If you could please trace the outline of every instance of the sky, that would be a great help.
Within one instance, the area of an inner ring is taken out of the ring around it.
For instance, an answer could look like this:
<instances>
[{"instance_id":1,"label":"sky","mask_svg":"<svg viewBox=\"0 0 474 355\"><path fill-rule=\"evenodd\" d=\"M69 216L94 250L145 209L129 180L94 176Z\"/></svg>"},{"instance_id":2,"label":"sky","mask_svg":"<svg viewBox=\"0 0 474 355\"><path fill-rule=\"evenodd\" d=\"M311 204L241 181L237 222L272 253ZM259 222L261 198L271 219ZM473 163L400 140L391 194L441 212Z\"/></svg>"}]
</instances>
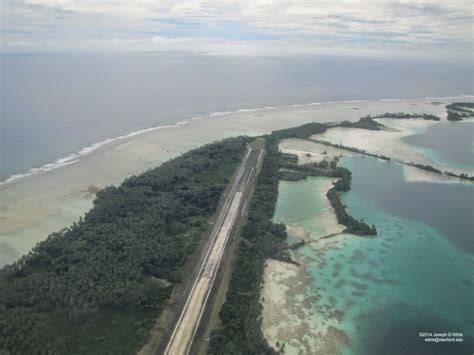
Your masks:
<instances>
[{"instance_id":1,"label":"sky","mask_svg":"<svg viewBox=\"0 0 474 355\"><path fill-rule=\"evenodd\" d=\"M322 54L339 55L432 57L473 59L473 2L461 0L425 1L419 0L388 1L384 0L360 1L252 0L225 1L221 0L1 0L1 33L0 52L134 51L169 51L229 55L307 55Z\"/></svg>"}]
</instances>

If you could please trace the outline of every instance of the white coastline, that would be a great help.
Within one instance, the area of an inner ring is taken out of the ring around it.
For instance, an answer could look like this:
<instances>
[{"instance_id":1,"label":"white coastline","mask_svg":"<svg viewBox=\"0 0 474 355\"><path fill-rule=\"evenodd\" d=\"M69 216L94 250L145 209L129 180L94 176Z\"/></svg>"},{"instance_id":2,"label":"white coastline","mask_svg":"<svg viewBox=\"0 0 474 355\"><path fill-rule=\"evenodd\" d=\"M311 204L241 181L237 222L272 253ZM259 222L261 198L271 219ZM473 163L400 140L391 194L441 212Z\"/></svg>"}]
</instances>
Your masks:
<instances>
[{"instance_id":1,"label":"white coastline","mask_svg":"<svg viewBox=\"0 0 474 355\"><path fill-rule=\"evenodd\" d=\"M57 164L13 180L0 186L0 266L13 261L20 255L28 252L38 242L45 239L50 233L69 226L88 210L92 205L93 196L84 192L91 186L102 188L108 185L119 184L126 177L137 174L154 167L189 150L210 142L238 135L247 135L254 136L269 133L274 130L296 126L310 122L332 122L344 120L354 121L367 114L375 114L392 111L425 112L445 117L444 105L435 105L430 102L435 99L410 99L388 102L375 101L363 102L346 102L311 104L295 107L287 105L277 108L251 109L238 110L212 117L208 116L200 116L169 126L162 126L150 128L103 141L84 148L76 154L57 160Z\"/></svg>"},{"instance_id":2,"label":"white coastline","mask_svg":"<svg viewBox=\"0 0 474 355\"><path fill-rule=\"evenodd\" d=\"M173 125L158 126L141 130L134 131L130 133L106 139L102 141L92 144L81 149L77 152L38 167L31 168L26 172L12 175L4 181L0 182L0 186L5 185L16 180L33 175L43 173L79 162L80 158L91 153L96 150L106 145L115 141L133 137L149 132L154 131L159 129L174 128L181 126L190 122L190 121L180 121Z\"/></svg>"},{"instance_id":3,"label":"white coastline","mask_svg":"<svg viewBox=\"0 0 474 355\"><path fill-rule=\"evenodd\" d=\"M473 99L474 95L462 95L458 96L436 97L429 97L421 99L417 98L404 98L396 99L390 98L374 100L348 100L334 101L314 102L298 104L291 104L275 106L267 106L251 108L243 108L231 111L219 111L213 112L207 115L196 116L183 120L179 121L172 125L164 125L156 126L134 131L126 134L108 138L81 148L78 152L62 157L38 167L34 167L24 172L13 174L3 181L0 181L0 186L6 185L19 179L38 174L46 173L52 170L76 163L83 157L104 146L113 142L133 137L160 129L175 128L188 124L194 121L206 118L214 118L241 113L250 113L262 111L275 110L291 107L296 108L300 108L323 105L338 105L336 104L387 102L408 101L431 100Z\"/></svg>"},{"instance_id":4,"label":"white coastline","mask_svg":"<svg viewBox=\"0 0 474 355\"><path fill-rule=\"evenodd\" d=\"M297 241L304 240L306 244L290 251L296 265L270 259L266 260L261 292L262 314L262 331L270 346L277 348L284 344L286 354L340 354L351 353L350 345L354 340L351 325L342 322L352 310L350 305L336 306L336 298L321 291L339 275L338 263L331 263L330 272L315 278L314 268L325 268L335 256L323 257L325 252L331 249L338 249L347 244L366 242L368 239L341 233L344 228L338 230L337 219L331 209L330 213L316 215L317 223L313 224L310 217L291 223L285 222L289 236ZM444 123L419 120L396 120L396 130L386 131L372 131L353 128L334 128L313 137L345 145L409 160L417 158L426 164L426 157L416 155L413 147L400 141L404 136L422 132L428 125ZM300 138L289 138L280 141L279 147L282 152L297 155L299 164L331 160L335 157L361 156L360 154ZM473 183L434 173L411 166L402 165L405 180L412 182L435 182L451 184L471 184ZM291 210L296 200L289 198L287 194L278 197L278 203L284 209ZM331 237L320 239L311 238L317 226L322 226ZM319 191L321 199L325 197L325 190L313 186L313 191ZM329 301L331 305L320 302L321 298ZM361 297L354 292L350 299ZM365 301L371 302L374 297L366 297ZM341 254L341 261L350 254ZM400 164L394 161L387 164ZM388 120L379 120L384 124ZM336 230L330 232L331 227ZM332 277L327 277L332 272Z\"/></svg>"}]
</instances>

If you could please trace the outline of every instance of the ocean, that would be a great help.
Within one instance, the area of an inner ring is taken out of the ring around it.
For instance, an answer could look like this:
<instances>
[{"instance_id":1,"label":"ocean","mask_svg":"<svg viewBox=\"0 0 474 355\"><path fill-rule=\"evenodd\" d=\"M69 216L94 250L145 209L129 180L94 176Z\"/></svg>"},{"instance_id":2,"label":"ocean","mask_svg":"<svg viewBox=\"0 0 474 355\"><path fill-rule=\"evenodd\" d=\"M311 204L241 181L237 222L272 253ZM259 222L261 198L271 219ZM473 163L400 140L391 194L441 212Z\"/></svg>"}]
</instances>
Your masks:
<instances>
[{"instance_id":1,"label":"ocean","mask_svg":"<svg viewBox=\"0 0 474 355\"><path fill-rule=\"evenodd\" d=\"M472 121L464 121L462 122L443 122L439 124L430 126L427 130L410 136L404 137L404 141L416 147L420 152L439 164L452 166L460 168L472 169L474 166L474 125Z\"/></svg>"},{"instance_id":2,"label":"ocean","mask_svg":"<svg viewBox=\"0 0 474 355\"><path fill-rule=\"evenodd\" d=\"M323 56L294 58L208 56L177 53L148 53L76 54L0 54L1 81L0 94L0 183L14 180L23 176L47 171L75 162L104 144L159 127L180 124L195 118L221 115L227 112L257 108L319 102L353 100L369 100L455 96L472 94L473 73L469 63L451 63L440 61Z\"/></svg>"},{"instance_id":3,"label":"ocean","mask_svg":"<svg viewBox=\"0 0 474 355\"><path fill-rule=\"evenodd\" d=\"M40 173L73 163L107 143L161 127L183 124L190 120L210 116L217 118L229 112L251 110L256 108L326 102L434 97L472 95L473 74L470 64L383 59L319 57L290 58L231 57L149 53L119 54L43 54L1 55L0 126L0 182L14 181L24 175ZM375 238L350 237L335 243L333 247L320 253L309 244L300 250L307 262L310 279L305 312L307 321L320 325L320 315L332 310L344 315L339 323L330 318L322 320L339 328L350 340L349 354L416 353L442 354L450 344L424 344L419 332L464 332L464 342L448 348L457 352L472 351L474 318L473 241L474 229L472 220L474 191L470 183L407 182L401 166L368 158L344 158L342 164L353 171L353 189L342 196L351 213L377 226L380 235ZM473 167L472 122L443 122L404 139L435 161L453 167ZM299 224L311 232L323 233L317 217L326 211L319 179L285 184L280 193L276 217L282 221Z\"/></svg>"}]
</instances>

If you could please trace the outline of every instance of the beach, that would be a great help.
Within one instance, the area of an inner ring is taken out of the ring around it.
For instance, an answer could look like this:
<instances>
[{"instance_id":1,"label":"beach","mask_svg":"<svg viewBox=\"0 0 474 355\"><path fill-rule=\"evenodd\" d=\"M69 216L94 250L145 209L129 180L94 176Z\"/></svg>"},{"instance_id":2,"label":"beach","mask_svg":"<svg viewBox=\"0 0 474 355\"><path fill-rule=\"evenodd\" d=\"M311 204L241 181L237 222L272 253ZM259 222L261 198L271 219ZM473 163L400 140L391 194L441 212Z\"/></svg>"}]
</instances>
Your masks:
<instances>
[{"instance_id":1,"label":"beach","mask_svg":"<svg viewBox=\"0 0 474 355\"><path fill-rule=\"evenodd\" d=\"M345 226L339 224L331 204L325 195L336 179L323 177L309 177L301 181L280 181L277 207L274 216L275 223L285 223L288 235L288 245L304 241L304 246L291 251L292 258L298 265L270 259L265 262L264 280L262 292L262 330L270 346L285 344L285 354L332 354L338 353L351 344L348 336L338 328L343 313L338 311L334 312L330 307L317 307L316 302L321 296L319 292L321 285L314 287L310 271L311 265L316 257L318 268L324 267L323 259L326 252L334 248L339 248L357 237L343 233ZM292 138L280 141L279 148L282 153L298 155L298 164L305 164L324 160L331 161L335 158L352 157L354 153L302 139Z\"/></svg>"},{"instance_id":2,"label":"beach","mask_svg":"<svg viewBox=\"0 0 474 355\"><path fill-rule=\"evenodd\" d=\"M69 226L87 211L92 205L95 190L110 185L118 185L128 176L140 173L156 166L191 149L210 142L237 135L261 135L275 130L299 125L310 122L331 122L345 120L353 121L368 114L379 114L385 112L422 112L440 115L443 119L446 115L444 104L454 100L447 98L443 99L358 101L315 103L304 105L291 105L273 108L245 109L232 112L218 112L198 119L183 121L173 126L150 129L116 139L110 139L107 144L96 144L97 148L55 169L36 173L0 185L0 265L4 265L13 261L30 250L38 242L45 239L51 233ZM433 102L444 102L437 105Z\"/></svg>"},{"instance_id":3,"label":"beach","mask_svg":"<svg viewBox=\"0 0 474 355\"><path fill-rule=\"evenodd\" d=\"M393 354L437 355L474 353L474 35L472 28L474 9L471 2L369 1L322 2L314 1L133 1L9 0L2 2L0 62L0 354L193 354L370 355Z\"/></svg>"},{"instance_id":4,"label":"beach","mask_svg":"<svg viewBox=\"0 0 474 355\"><path fill-rule=\"evenodd\" d=\"M427 152L418 147L406 143L403 139L409 136L421 133L434 125L446 124L444 122L432 121L431 120L389 119L377 119L378 122L390 128L388 129L379 131L359 129L344 128L340 127L329 130L323 134L315 135L312 138L337 144L348 146L367 151L369 153L387 156L396 161L426 165L430 165L440 170L445 171L447 170L458 174L463 173L467 173L471 176L474 171L472 166L462 168L457 166L444 164L431 158ZM414 180L416 177L412 170L408 169L407 172ZM464 125L468 124L472 126L472 122L466 123ZM451 144L449 141L445 144Z\"/></svg>"},{"instance_id":5,"label":"beach","mask_svg":"<svg viewBox=\"0 0 474 355\"><path fill-rule=\"evenodd\" d=\"M262 319L262 330L269 344L273 347L285 343L285 354L330 354L337 353L350 342L346 334L336 328L343 314L339 312L334 312L328 307L315 309L315 302L320 296L318 290L314 288L309 270L314 256L321 257L337 243L356 237L342 233L346 227L338 223L332 207L325 194L332 187L333 179L322 177L312 177L296 182L280 181L279 197L274 219L278 223L285 223L289 237L288 244L305 241L304 246L290 252L297 265L270 259L266 261L261 299L263 304ZM279 146L288 146L288 140L284 140ZM293 145L300 146L301 142L293 141Z\"/></svg>"}]
</instances>

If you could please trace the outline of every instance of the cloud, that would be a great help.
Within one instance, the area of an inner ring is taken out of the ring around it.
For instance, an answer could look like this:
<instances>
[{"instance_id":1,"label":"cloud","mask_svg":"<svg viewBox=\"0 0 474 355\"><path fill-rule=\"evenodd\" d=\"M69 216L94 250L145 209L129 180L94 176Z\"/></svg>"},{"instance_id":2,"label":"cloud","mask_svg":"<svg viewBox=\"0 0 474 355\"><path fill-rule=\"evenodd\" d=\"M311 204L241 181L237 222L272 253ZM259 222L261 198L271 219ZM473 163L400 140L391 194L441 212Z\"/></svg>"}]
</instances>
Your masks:
<instances>
[{"instance_id":1,"label":"cloud","mask_svg":"<svg viewBox=\"0 0 474 355\"><path fill-rule=\"evenodd\" d=\"M275 54L280 55L334 53L385 55L466 55L472 57L473 10L471 1L458 0L450 2L413 0L395 1L380 0L374 1L238 0L233 1L203 0L181 1L167 0L4 0L2 8L2 51L144 50L165 51L173 50L225 54Z\"/></svg>"}]
</instances>

